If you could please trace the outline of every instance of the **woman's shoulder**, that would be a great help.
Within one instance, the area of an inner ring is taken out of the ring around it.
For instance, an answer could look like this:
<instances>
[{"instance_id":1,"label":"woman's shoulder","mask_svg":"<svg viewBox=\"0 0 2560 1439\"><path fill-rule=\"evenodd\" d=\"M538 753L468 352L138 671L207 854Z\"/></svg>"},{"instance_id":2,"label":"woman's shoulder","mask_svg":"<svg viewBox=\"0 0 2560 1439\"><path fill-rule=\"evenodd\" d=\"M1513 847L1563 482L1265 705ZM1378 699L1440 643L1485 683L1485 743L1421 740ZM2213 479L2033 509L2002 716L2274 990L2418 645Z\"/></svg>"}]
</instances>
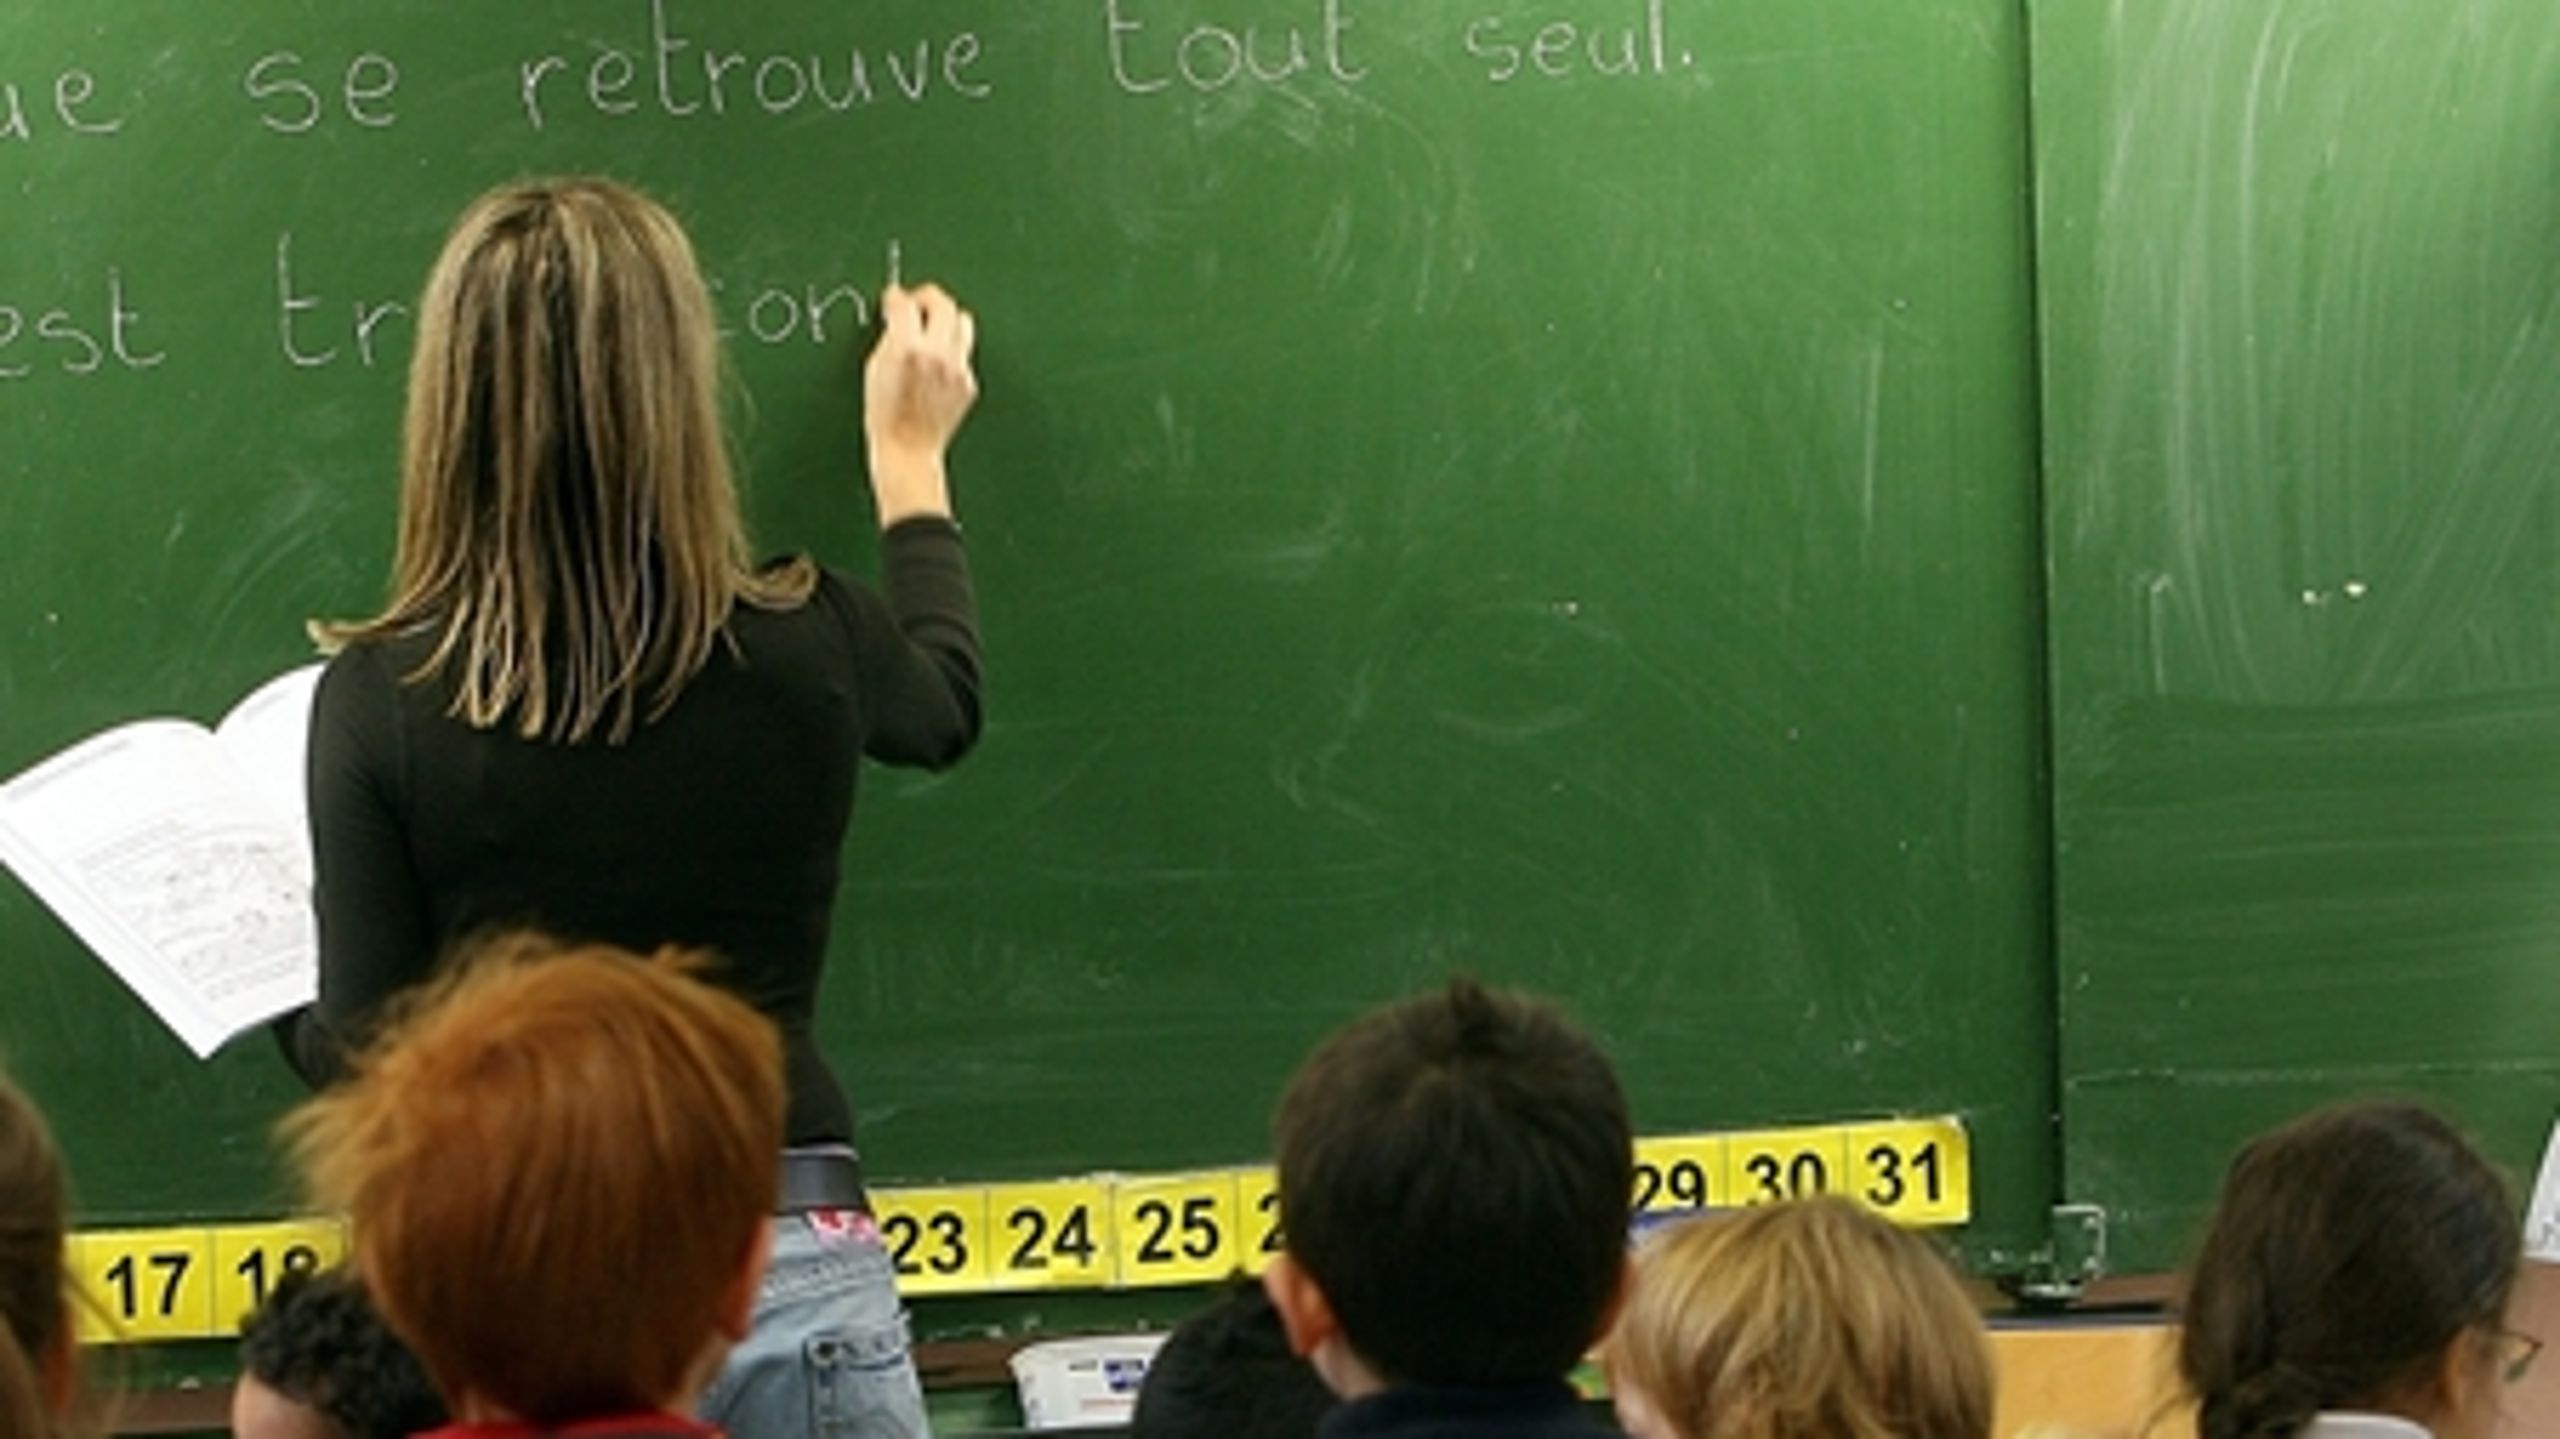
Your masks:
<instances>
[{"instance_id":1,"label":"woman's shoulder","mask_svg":"<svg viewBox=\"0 0 2560 1439\"><path fill-rule=\"evenodd\" d=\"M360 635L346 639L326 658L320 682L323 689L376 688L396 687L401 676L417 674L424 668L433 651L429 637L419 634Z\"/></svg>"},{"instance_id":2,"label":"woman's shoulder","mask_svg":"<svg viewBox=\"0 0 2560 1439\"><path fill-rule=\"evenodd\" d=\"M353 722L368 728L385 723L404 723L443 711L450 694L448 683L435 672L433 636L414 633L350 637L325 662L313 701L315 712L341 723Z\"/></svg>"},{"instance_id":3,"label":"woman's shoulder","mask_svg":"<svg viewBox=\"0 0 2560 1439\"><path fill-rule=\"evenodd\" d=\"M390 642L381 638L359 637L341 642L326 658L319 681L320 702L326 703L330 696L375 690L384 687L392 672L385 654Z\"/></svg>"},{"instance_id":4,"label":"woman's shoulder","mask_svg":"<svg viewBox=\"0 0 2560 1439\"><path fill-rule=\"evenodd\" d=\"M768 571L794 562L806 565L813 576L805 598L793 606L770 607L741 602L733 613L732 624L745 629L791 630L813 626L832 628L861 626L882 606L866 582L845 570L806 559L777 561Z\"/></svg>"}]
</instances>

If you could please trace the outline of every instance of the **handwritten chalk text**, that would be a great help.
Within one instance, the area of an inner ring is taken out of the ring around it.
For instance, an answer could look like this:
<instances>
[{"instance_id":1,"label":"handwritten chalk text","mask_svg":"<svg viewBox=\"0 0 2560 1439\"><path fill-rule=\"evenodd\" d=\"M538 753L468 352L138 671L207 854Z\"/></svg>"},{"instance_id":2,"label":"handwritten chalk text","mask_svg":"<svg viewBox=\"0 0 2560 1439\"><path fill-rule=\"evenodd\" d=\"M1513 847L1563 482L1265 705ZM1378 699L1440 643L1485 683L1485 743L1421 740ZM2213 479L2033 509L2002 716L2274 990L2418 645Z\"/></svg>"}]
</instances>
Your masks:
<instances>
[{"instance_id":1,"label":"handwritten chalk text","mask_svg":"<svg viewBox=\"0 0 2560 1439\"><path fill-rule=\"evenodd\" d=\"M339 359L343 348L337 344L305 345L311 330L331 323L321 316L317 326L305 326L302 317L325 310L327 303L320 297L299 292L293 266L293 235L290 231L280 234L275 249L275 278L277 301L277 334L281 352L290 365L305 369L325 367ZM376 339L377 330L387 321L409 314L408 305L392 300L369 302L361 299L350 302L349 336L362 366L373 367L381 356Z\"/></svg>"},{"instance_id":2,"label":"handwritten chalk text","mask_svg":"<svg viewBox=\"0 0 2560 1439\"><path fill-rule=\"evenodd\" d=\"M1462 39L1467 53L1486 64L1486 77L1499 84L1524 75L1561 79L1580 72L1611 76L1658 75L1691 68L1695 58L1687 51L1674 52L1665 15L1665 0L1644 0L1641 19L1624 25L1579 25L1566 18L1512 28L1502 16L1485 17L1468 24Z\"/></svg>"},{"instance_id":3,"label":"handwritten chalk text","mask_svg":"<svg viewBox=\"0 0 2560 1439\"><path fill-rule=\"evenodd\" d=\"M767 347L799 342L822 347L834 336L857 336L870 324L873 313L872 299L853 282L812 282L797 286L767 285L756 288L742 308L725 305L727 284L715 275L708 280L716 299L723 301L724 316L734 315L746 336ZM725 319L720 332L724 339L736 340L742 331Z\"/></svg>"},{"instance_id":4,"label":"handwritten chalk text","mask_svg":"<svg viewBox=\"0 0 2560 1439\"><path fill-rule=\"evenodd\" d=\"M1164 91L1178 79L1189 89L1203 93L1218 91L1246 76L1260 83L1279 83L1310 69L1312 64L1307 29L1295 24L1279 27L1276 34L1251 24L1238 28L1209 23L1194 24L1168 40L1169 30L1130 15L1121 0L1104 0L1104 19L1111 75L1121 90L1134 95ZM1338 82L1355 83L1368 73L1350 58L1346 38L1354 23L1343 0L1322 0L1314 52L1321 55L1325 72Z\"/></svg>"},{"instance_id":5,"label":"handwritten chalk text","mask_svg":"<svg viewBox=\"0 0 2560 1439\"><path fill-rule=\"evenodd\" d=\"M749 112L780 116L813 108L839 114L891 98L920 104L938 91L973 100L986 98L993 87L975 72L983 57L980 38L970 30L914 41L911 46L847 47L821 54L724 50L676 32L669 19L669 0L649 0L649 42L645 57L628 49L600 44L581 63L557 52L521 61L517 75L520 110L529 128L542 130L555 109L583 104L596 115L621 116L644 112L676 118Z\"/></svg>"},{"instance_id":6,"label":"handwritten chalk text","mask_svg":"<svg viewBox=\"0 0 2560 1439\"><path fill-rule=\"evenodd\" d=\"M303 57L286 49L261 56L243 73L243 88L251 99L261 103L260 123L280 134L304 134L320 126L331 111L318 87L302 79ZM336 92L348 119L359 126L377 129L390 127L397 119L390 102L399 82L399 67L385 55L365 51L345 64Z\"/></svg>"},{"instance_id":7,"label":"handwritten chalk text","mask_svg":"<svg viewBox=\"0 0 2560 1439\"><path fill-rule=\"evenodd\" d=\"M143 319L128 299L121 270L111 266L106 270L103 318L86 320L69 307L52 307L32 312L15 304L0 301L0 381L23 380L41 368L77 375L94 374L113 364L136 370L153 368L167 359L166 352L139 349L134 332Z\"/></svg>"},{"instance_id":8,"label":"handwritten chalk text","mask_svg":"<svg viewBox=\"0 0 2560 1439\"><path fill-rule=\"evenodd\" d=\"M102 115L92 108L97 98L97 81L89 71L74 67L58 72L50 85L53 118L63 130L89 137L115 134L123 125L123 117ZM32 141L44 112L40 100L32 116L19 82L0 80L0 140Z\"/></svg>"}]
</instances>

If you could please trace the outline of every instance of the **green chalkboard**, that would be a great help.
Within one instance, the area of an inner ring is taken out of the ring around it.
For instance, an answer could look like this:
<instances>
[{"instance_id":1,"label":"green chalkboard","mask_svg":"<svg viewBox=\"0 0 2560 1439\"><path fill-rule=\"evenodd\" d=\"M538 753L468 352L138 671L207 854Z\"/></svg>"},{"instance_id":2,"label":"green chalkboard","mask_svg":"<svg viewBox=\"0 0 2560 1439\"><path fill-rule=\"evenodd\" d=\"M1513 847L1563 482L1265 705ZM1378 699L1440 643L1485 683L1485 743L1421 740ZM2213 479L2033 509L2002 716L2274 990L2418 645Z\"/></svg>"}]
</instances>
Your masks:
<instances>
[{"instance_id":1,"label":"green chalkboard","mask_svg":"<svg viewBox=\"0 0 2560 1439\"><path fill-rule=\"evenodd\" d=\"M2560 1098L2560 1055L2547 1026L2560 995L2560 13L2533 0L2455 5L2168 0L2135 6L2032 5L2052 605L2066 1190L2107 1210L2118 1267L2164 1269L2182 1257L2227 1155L2242 1136L2321 1100L2380 1087L2431 1096L2474 1125L2510 1164L2529 1167Z\"/></svg>"},{"instance_id":2,"label":"green chalkboard","mask_svg":"<svg viewBox=\"0 0 2560 1439\"><path fill-rule=\"evenodd\" d=\"M1651 1132L1953 1110L1973 1128L1980 1256L2032 1249L2055 1191L2022 17L2008 0L874 0L526 0L367 5L126 0L106 19L78 7L11 5L0 20L0 537L0 771L141 712L210 714L302 653L301 619L371 605L387 562L407 300L452 213L486 185L530 171L604 170L651 187L689 217L729 318L752 514L763 542L869 563L853 393L863 308L890 262L950 282L981 314L984 400L955 458L986 607L993 717L981 752L949 777L873 776L857 827L822 1020L888 1180L987 1179L1259 1158L1276 1089L1312 1040L1356 1010L1464 967L1564 996L1618 1055ZM61 1120L93 1221L257 1214L283 1202L262 1134L295 1093L261 1041L196 1064L16 885L0 885L0 1049Z\"/></svg>"}]
</instances>

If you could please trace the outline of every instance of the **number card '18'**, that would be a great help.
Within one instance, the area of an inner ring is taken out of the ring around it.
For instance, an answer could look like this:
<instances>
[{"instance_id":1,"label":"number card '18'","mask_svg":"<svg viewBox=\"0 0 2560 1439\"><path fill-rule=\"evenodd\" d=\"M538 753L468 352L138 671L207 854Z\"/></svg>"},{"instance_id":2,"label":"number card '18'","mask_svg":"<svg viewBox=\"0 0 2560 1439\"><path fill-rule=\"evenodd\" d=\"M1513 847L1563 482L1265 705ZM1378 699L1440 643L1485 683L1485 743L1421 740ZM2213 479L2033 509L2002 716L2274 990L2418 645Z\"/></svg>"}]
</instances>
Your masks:
<instances>
[{"instance_id":1,"label":"number card '18'","mask_svg":"<svg viewBox=\"0 0 2560 1439\"><path fill-rule=\"evenodd\" d=\"M234 1333L240 1321L260 1305L286 1273L334 1268L346 1254L346 1233L342 1224L327 1220L308 1220L216 1229L212 1236L213 1317L216 1334Z\"/></svg>"}]
</instances>

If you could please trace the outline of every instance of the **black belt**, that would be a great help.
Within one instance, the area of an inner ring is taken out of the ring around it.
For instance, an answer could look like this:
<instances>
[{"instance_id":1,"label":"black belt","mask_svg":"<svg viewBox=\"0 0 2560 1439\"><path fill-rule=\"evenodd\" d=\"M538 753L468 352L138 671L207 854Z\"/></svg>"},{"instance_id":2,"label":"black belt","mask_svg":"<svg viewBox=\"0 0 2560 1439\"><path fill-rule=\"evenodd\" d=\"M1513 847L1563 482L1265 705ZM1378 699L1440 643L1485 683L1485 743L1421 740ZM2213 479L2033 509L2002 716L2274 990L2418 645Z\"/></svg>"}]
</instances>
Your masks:
<instances>
[{"instance_id":1,"label":"black belt","mask_svg":"<svg viewBox=\"0 0 2560 1439\"><path fill-rule=\"evenodd\" d=\"M869 1206L860 1160L849 1148L812 1149L786 1149L780 1157L777 1213L791 1214L817 1210L840 1209L868 1212Z\"/></svg>"}]
</instances>

